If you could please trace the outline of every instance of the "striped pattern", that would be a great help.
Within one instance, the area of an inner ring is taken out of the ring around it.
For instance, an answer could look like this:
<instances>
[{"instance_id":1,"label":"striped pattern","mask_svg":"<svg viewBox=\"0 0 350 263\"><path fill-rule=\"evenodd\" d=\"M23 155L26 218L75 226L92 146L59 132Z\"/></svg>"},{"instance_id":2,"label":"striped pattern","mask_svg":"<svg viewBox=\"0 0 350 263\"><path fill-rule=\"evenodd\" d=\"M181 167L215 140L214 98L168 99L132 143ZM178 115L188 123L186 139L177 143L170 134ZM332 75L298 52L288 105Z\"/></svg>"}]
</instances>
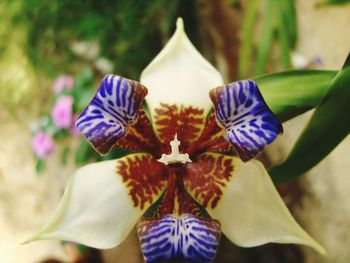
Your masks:
<instances>
[{"instance_id":1,"label":"striped pattern","mask_svg":"<svg viewBox=\"0 0 350 263\"><path fill-rule=\"evenodd\" d=\"M213 262L220 237L220 225L218 221L214 220L203 220L190 214L185 214L180 217L172 215L168 215L163 217L158 220L148 220L144 219L139 221L137 228L145 263L157 263L172 260L177 260L188 261L196 263L208 263Z\"/></svg>"},{"instance_id":2,"label":"striped pattern","mask_svg":"<svg viewBox=\"0 0 350 263\"><path fill-rule=\"evenodd\" d=\"M214 104L217 121L225 128L226 132L225 137L234 147L243 161L247 161L254 157L276 138L278 134L282 132L282 125L267 106L255 82L251 80L245 80L232 83L215 89L210 92L210 96Z\"/></svg>"},{"instance_id":3,"label":"striped pattern","mask_svg":"<svg viewBox=\"0 0 350 263\"><path fill-rule=\"evenodd\" d=\"M137 120L141 102L147 93L147 89L137 82L113 75L107 75L104 78L96 94L90 103L77 120L76 124L78 128L100 154L106 154L111 148L115 142L126 134L127 130L127 126L133 123Z\"/></svg>"}]
</instances>

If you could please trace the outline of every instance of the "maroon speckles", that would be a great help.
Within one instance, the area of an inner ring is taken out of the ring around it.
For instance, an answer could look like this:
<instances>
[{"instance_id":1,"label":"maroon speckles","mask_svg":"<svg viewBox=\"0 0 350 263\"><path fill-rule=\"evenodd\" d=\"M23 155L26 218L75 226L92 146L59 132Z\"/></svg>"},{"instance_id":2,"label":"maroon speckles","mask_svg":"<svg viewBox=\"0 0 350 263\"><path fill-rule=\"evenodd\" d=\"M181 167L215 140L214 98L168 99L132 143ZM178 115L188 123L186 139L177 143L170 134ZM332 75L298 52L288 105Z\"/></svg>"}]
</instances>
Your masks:
<instances>
[{"instance_id":1,"label":"maroon speckles","mask_svg":"<svg viewBox=\"0 0 350 263\"><path fill-rule=\"evenodd\" d=\"M229 180L232 175L234 168L231 157L227 157L223 155L217 154L212 154L208 153L199 156L191 163L186 164L186 173L184 177L184 181L186 189L198 200L203 207L208 207L215 208L223 193L223 189Z\"/></svg>"},{"instance_id":2,"label":"maroon speckles","mask_svg":"<svg viewBox=\"0 0 350 263\"><path fill-rule=\"evenodd\" d=\"M117 173L121 175L125 184L129 190L129 193L133 201L135 207L138 207L143 210L145 206L148 202L148 205L152 204L155 200L161 193L165 187L166 183L165 178L165 166L157 162L151 155L147 154L134 154L127 157L118 161Z\"/></svg>"},{"instance_id":3,"label":"maroon speckles","mask_svg":"<svg viewBox=\"0 0 350 263\"><path fill-rule=\"evenodd\" d=\"M184 173L184 165L180 164L175 165L171 165L167 166L167 174L168 178L167 181L167 188L165 194L157 212L156 218L159 218L168 214L173 214L177 215L188 214L199 215L200 213L196 203L190 196L187 192L185 188L183 179Z\"/></svg>"},{"instance_id":4,"label":"maroon speckles","mask_svg":"<svg viewBox=\"0 0 350 263\"><path fill-rule=\"evenodd\" d=\"M157 158L161 153L161 144L159 140L155 135L151 124L145 112L141 108L137 122L134 124L129 126L128 131L126 136L117 141L116 145L124 149L131 150L129 151L139 152L143 151L151 154Z\"/></svg>"},{"instance_id":5,"label":"maroon speckles","mask_svg":"<svg viewBox=\"0 0 350 263\"><path fill-rule=\"evenodd\" d=\"M199 138L192 144L188 147L187 153L191 156L196 156L200 154L208 151L215 152L228 152L234 148L227 142L223 136L224 130L217 124L214 112L212 112L209 116L206 121L205 127Z\"/></svg>"},{"instance_id":6,"label":"maroon speckles","mask_svg":"<svg viewBox=\"0 0 350 263\"><path fill-rule=\"evenodd\" d=\"M215 208L223 193L223 189L230 178L234 169L232 158L223 155L212 153L202 153L208 151L229 151L231 147L222 136L222 129L217 125L213 112L207 119L203 116L204 110L181 106L161 104L160 108L156 109L155 126L159 139L154 135L150 122L144 112L140 112L139 120L131 127L127 136L118 142L119 146L133 150L145 150L150 154L135 154L121 160L117 171L122 177L129 190L134 206L142 209L153 203L164 189L165 193L156 214L157 218L170 214L188 214L200 215L195 199L204 207ZM168 154L169 143L173 138L176 133L180 143L180 153L190 153L192 163L164 165L155 160L163 153Z\"/></svg>"},{"instance_id":7,"label":"maroon speckles","mask_svg":"<svg viewBox=\"0 0 350 263\"><path fill-rule=\"evenodd\" d=\"M204 127L205 121L204 110L191 107L186 107L173 105L161 104L161 107L155 110L155 128L157 131L159 137L163 144L168 145L171 140L173 140L175 134L177 133L178 138L181 142L180 149L186 152L188 146L196 140L200 135Z\"/></svg>"}]
</instances>

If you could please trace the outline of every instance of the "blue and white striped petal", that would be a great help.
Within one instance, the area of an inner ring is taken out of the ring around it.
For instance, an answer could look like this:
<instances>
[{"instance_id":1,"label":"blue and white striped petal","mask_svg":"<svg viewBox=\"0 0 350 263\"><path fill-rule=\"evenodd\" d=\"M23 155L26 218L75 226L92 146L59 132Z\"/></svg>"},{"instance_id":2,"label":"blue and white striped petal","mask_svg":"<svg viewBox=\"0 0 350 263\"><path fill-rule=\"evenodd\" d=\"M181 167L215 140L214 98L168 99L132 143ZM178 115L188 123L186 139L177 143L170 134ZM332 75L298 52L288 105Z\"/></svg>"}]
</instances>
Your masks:
<instances>
[{"instance_id":1,"label":"blue and white striped petal","mask_svg":"<svg viewBox=\"0 0 350 263\"><path fill-rule=\"evenodd\" d=\"M219 221L209 219L202 219L190 214L185 214L180 216L170 215L165 216L159 219L141 219L137 226L138 233L145 262L148 263L157 263L172 260L179 260L188 261L196 263L211 263L215 256L221 233Z\"/></svg>"},{"instance_id":2,"label":"blue and white striped petal","mask_svg":"<svg viewBox=\"0 0 350 263\"><path fill-rule=\"evenodd\" d=\"M80 116L76 122L77 127L87 139L100 154L107 154L117 140L126 135L128 125L133 124L137 119L141 103L147 93L147 89L138 82L114 75L106 75L103 80L97 92L90 103Z\"/></svg>"},{"instance_id":3,"label":"blue and white striped petal","mask_svg":"<svg viewBox=\"0 0 350 263\"><path fill-rule=\"evenodd\" d=\"M243 161L247 161L253 158L277 137L277 135L283 131L281 123L271 111L265 102L260 92L256 83L252 80L245 80L236 82L211 90L210 95L215 107L216 118L219 124L224 127L226 131L225 136L228 142L232 144L240 157Z\"/></svg>"}]
</instances>

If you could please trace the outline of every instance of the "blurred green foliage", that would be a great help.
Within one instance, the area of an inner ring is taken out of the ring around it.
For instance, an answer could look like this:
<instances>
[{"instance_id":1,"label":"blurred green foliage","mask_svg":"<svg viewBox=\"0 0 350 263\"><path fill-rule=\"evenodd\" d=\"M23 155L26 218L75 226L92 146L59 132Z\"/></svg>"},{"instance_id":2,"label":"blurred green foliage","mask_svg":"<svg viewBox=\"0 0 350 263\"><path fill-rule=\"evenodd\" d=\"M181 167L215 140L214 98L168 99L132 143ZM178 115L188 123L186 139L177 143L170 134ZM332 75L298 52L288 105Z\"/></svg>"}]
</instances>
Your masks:
<instances>
[{"instance_id":1,"label":"blurred green foliage","mask_svg":"<svg viewBox=\"0 0 350 263\"><path fill-rule=\"evenodd\" d=\"M0 75L0 106L11 101L15 106L40 105L40 98L48 105L49 81L41 82L40 75L52 78L63 72L77 76L77 87L72 95L76 102L74 111L79 112L86 106L93 95L93 90L102 73L96 66L96 59L105 58L113 64L113 72L137 80L141 71L161 49L173 31L177 16L184 16L186 30L196 47L200 47L196 17L196 1L176 0L171 1L161 0L126 0L108 1L78 0L74 1L66 0L43 1L39 0L2 0L0 4L0 15L3 19L0 28L0 45L1 65L7 73ZM304 158L303 153L312 148L315 139L321 141L330 128L338 124L337 116L345 112L348 95L349 69L344 69L334 78L336 72L326 71L311 71L287 72L254 78L261 87L265 97L272 109L282 120L286 120L320 105L294 150L286 161L271 171L276 182L282 182L292 179L311 168L331 151L349 132L347 119L342 114L343 122L342 130L333 134L322 149L315 147L313 158ZM295 47L297 39L297 29L295 5L294 0L249 0L245 9L240 48L239 71L240 79L265 72L274 42L278 44L280 62L284 69L290 69L290 53ZM99 157L87 142L83 141L75 155L76 163L83 164L92 159L116 158L127 153L119 149L105 157ZM95 54L88 54L92 50L84 50L79 53L73 47L76 43L95 46ZM330 4L341 4L349 1L341 0L326 0ZM66 159L70 152L63 149L62 160ZM39 161L37 169L42 170L44 164ZM244 1L228 0L231 5ZM335 114L324 118L329 111ZM22 98L27 98L27 104L24 104ZM87 66L92 70L83 70ZM34 96L36 103L31 103Z\"/></svg>"},{"instance_id":2,"label":"blurred green foliage","mask_svg":"<svg viewBox=\"0 0 350 263\"><path fill-rule=\"evenodd\" d=\"M100 48L99 56L106 57L113 62L114 67L118 69L119 74L133 78L137 78L140 71L161 48L165 39L174 23L179 0L171 1L160 0L150 1L135 1L125 0L111 1L103 0L99 1L87 0L82 1L58 0L49 1L33 0L19 1L5 0L6 9L12 11L11 25L16 28L23 28L26 35L25 50L35 67L39 68L52 76L60 69L68 69L74 66L76 58L72 52L70 47L73 41L97 41ZM4 41L0 46L4 50Z\"/></svg>"},{"instance_id":3,"label":"blurred green foliage","mask_svg":"<svg viewBox=\"0 0 350 263\"><path fill-rule=\"evenodd\" d=\"M312 70L298 70L294 71L289 71L255 77L254 78L258 85L266 101L270 108L282 123L311 109L317 106L322 100L337 73L336 71Z\"/></svg>"},{"instance_id":4,"label":"blurred green foliage","mask_svg":"<svg viewBox=\"0 0 350 263\"><path fill-rule=\"evenodd\" d=\"M317 6L325 6L340 5L349 4L350 2L350 0L324 0L317 4Z\"/></svg>"},{"instance_id":5,"label":"blurred green foliage","mask_svg":"<svg viewBox=\"0 0 350 263\"><path fill-rule=\"evenodd\" d=\"M242 31L243 37L240 49L239 72L239 78L245 78L251 75L249 68L252 67L253 75L259 75L265 72L265 68L271 51L273 42L276 41L279 47L279 57L284 69L290 69L291 65L290 60L290 53L295 47L297 39L297 33L296 12L294 0L282 0L278 1L274 0L252 0L248 2L244 18ZM261 19L259 19L259 9L262 8ZM257 39L254 38L255 34L258 30L258 35ZM256 54L256 58L252 59L255 50Z\"/></svg>"}]
</instances>

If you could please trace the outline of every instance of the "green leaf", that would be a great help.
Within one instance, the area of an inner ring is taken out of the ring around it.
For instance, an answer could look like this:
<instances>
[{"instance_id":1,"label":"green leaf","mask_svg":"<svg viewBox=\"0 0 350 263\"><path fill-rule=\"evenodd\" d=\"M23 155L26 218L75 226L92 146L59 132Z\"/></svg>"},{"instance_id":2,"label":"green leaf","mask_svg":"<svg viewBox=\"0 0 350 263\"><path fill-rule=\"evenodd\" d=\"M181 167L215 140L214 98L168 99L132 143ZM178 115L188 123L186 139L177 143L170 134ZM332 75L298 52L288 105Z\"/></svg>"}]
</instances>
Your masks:
<instances>
[{"instance_id":1,"label":"green leaf","mask_svg":"<svg viewBox=\"0 0 350 263\"><path fill-rule=\"evenodd\" d=\"M67 163L70 151L69 147L65 146L67 147L64 147L64 148L61 155L61 161L62 165L66 165Z\"/></svg>"},{"instance_id":2,"label":"green leaf","mask_svg":"<svg viewBox=\"0 0 350 263\"><path fill-rule=\"evenodd\" d=\"M88 141L83 138L82 137L81 142L76 152L75 157L75 163L78 165L83 165L87 163L91 158L92 156L96 156L97 158L98 154L96 153L95 155L95 152L93 148L89 143Z\"/></svg>"},{"instance_id":3,"label":"green leaf","mask_svg":"<svg viewBox=\"0 0 350 263\"><path fill-rule=\"evenodd\" d=\"M349 4L350 2L350 0L327 0L316 4L316 7L328 6L335 5L340 5Z\"/></svg>"},{"instance_id":4,"label":"green leaf","mask_svg":"<svg viewBox=\"0 0 350 263\"><path fill-rule=\"evenodd\" d=\"M278 4L280 9L278 14L279 24L278 32L278 37L280 48L280 52L281 62L283 66L286 70L290 68L290 44L288 22L286 15L283 11L283 1L277 1Z\"/></svg>"},{"instance_id":5,"label":"green leaf","mask_svg":"<svg viewBox=\"0 0 350 263\"><path fill-rule=\"evenodd\" d=\"M36 163L36 172L39 174L43 172L45 168L45 164L44 160L42 160L38 159Z\"/></svg>"},{"instance_id":6,"label":"green leaf","mask_svg":"<svg viewBox=\"0 0 350 263\"><path fill-rule=\"evenodd\" d=\"M116 146L112 149L113 150L106 155L104 156L99 156L98 160L100 161L105 160L109 160L121 158L131 153L131 152L125 149Z\"/></svg>"},{"instance_id":7,"label":"green leaf","mask_svg":"<svg viewBox=\"0 0 350 263\"><path fill-rule=\"evenodd\" d=\"M306 70L304 71L290 71L274 74L261 76L254 78L259 87L266 102L279 119L280 121L284 121L288 120L313 108L320 103L337 72L335 71Z\"/></svg>"},{"instance_id":8,"label":"green leaf","mask_svg":"<svg viewBox=\"0 0 350 263\"><path fill-rule=\"evenodd\" d=\"M270 174L273 180L276 184L284 183L294 179L303 174L320 162L324 158L347 136L350 131L349 107L350 103L350 66L345 66L337 75L332 82L330 88L322 101L314 113L308 124L299 138L291 152L288 156L285 161L270 170Z\"/></svg>"},{"instance_id":9,"label":"green leaf","mask_svg":"<svg viewBox=\"0 0 350 263\"><path fill-rule=\"evenodd\" d=\"M273 38L274 29L273 24L273 20L274 6L272 0L267 0L266 2L265 11L262 20L262 25L261 34L259 38L259 42L257 46L257 54L256 58L254 71L254 75L259 75L263 73L269 54L270 51Z\"/></svg>"},{"instance_id":10,"label":"green leaf","mask_svg":"<svg viewBox=\"0 0 350 263\"><path fill-rule=\"evenodd\" d=\"M280 12L282 16L283 23L285 26L285 30L287 31L288 39L288 44L290 49L294 49L297 41L297 29L296 14L296 10L294 0L281 0L277 2L281 5L280 6L281 11Z\"/></svg>"},{"instance_id":11,"label":"green leaf","mask_svg":"<svg viewBox=\"0 0 350 263\"><path fill-rule=\"evenodd\" d=\"M345 68L350 66L350 53L349 53L346 59L346 61L345 61L343 66L342 69L346 69Z\"/></svg>"},{"instance_id":12,"label":"green leaf","mask_svg":"<svg viewBox=\"0 0 350 263\"><path fill-rule=\"evenodd\" d=\"M240 79L242 79L246 77L248 73L249 62L251 61L251 53L252 51L254 26L256 19L256 15L258 6L260 1L256 0L252 0L248 2L248 5L246 9L246 13L244 17L243 26L243 31L242 29L243 35L242 42L241 44L239 57L238 74Z\"/></svg>"}]
</instances>

